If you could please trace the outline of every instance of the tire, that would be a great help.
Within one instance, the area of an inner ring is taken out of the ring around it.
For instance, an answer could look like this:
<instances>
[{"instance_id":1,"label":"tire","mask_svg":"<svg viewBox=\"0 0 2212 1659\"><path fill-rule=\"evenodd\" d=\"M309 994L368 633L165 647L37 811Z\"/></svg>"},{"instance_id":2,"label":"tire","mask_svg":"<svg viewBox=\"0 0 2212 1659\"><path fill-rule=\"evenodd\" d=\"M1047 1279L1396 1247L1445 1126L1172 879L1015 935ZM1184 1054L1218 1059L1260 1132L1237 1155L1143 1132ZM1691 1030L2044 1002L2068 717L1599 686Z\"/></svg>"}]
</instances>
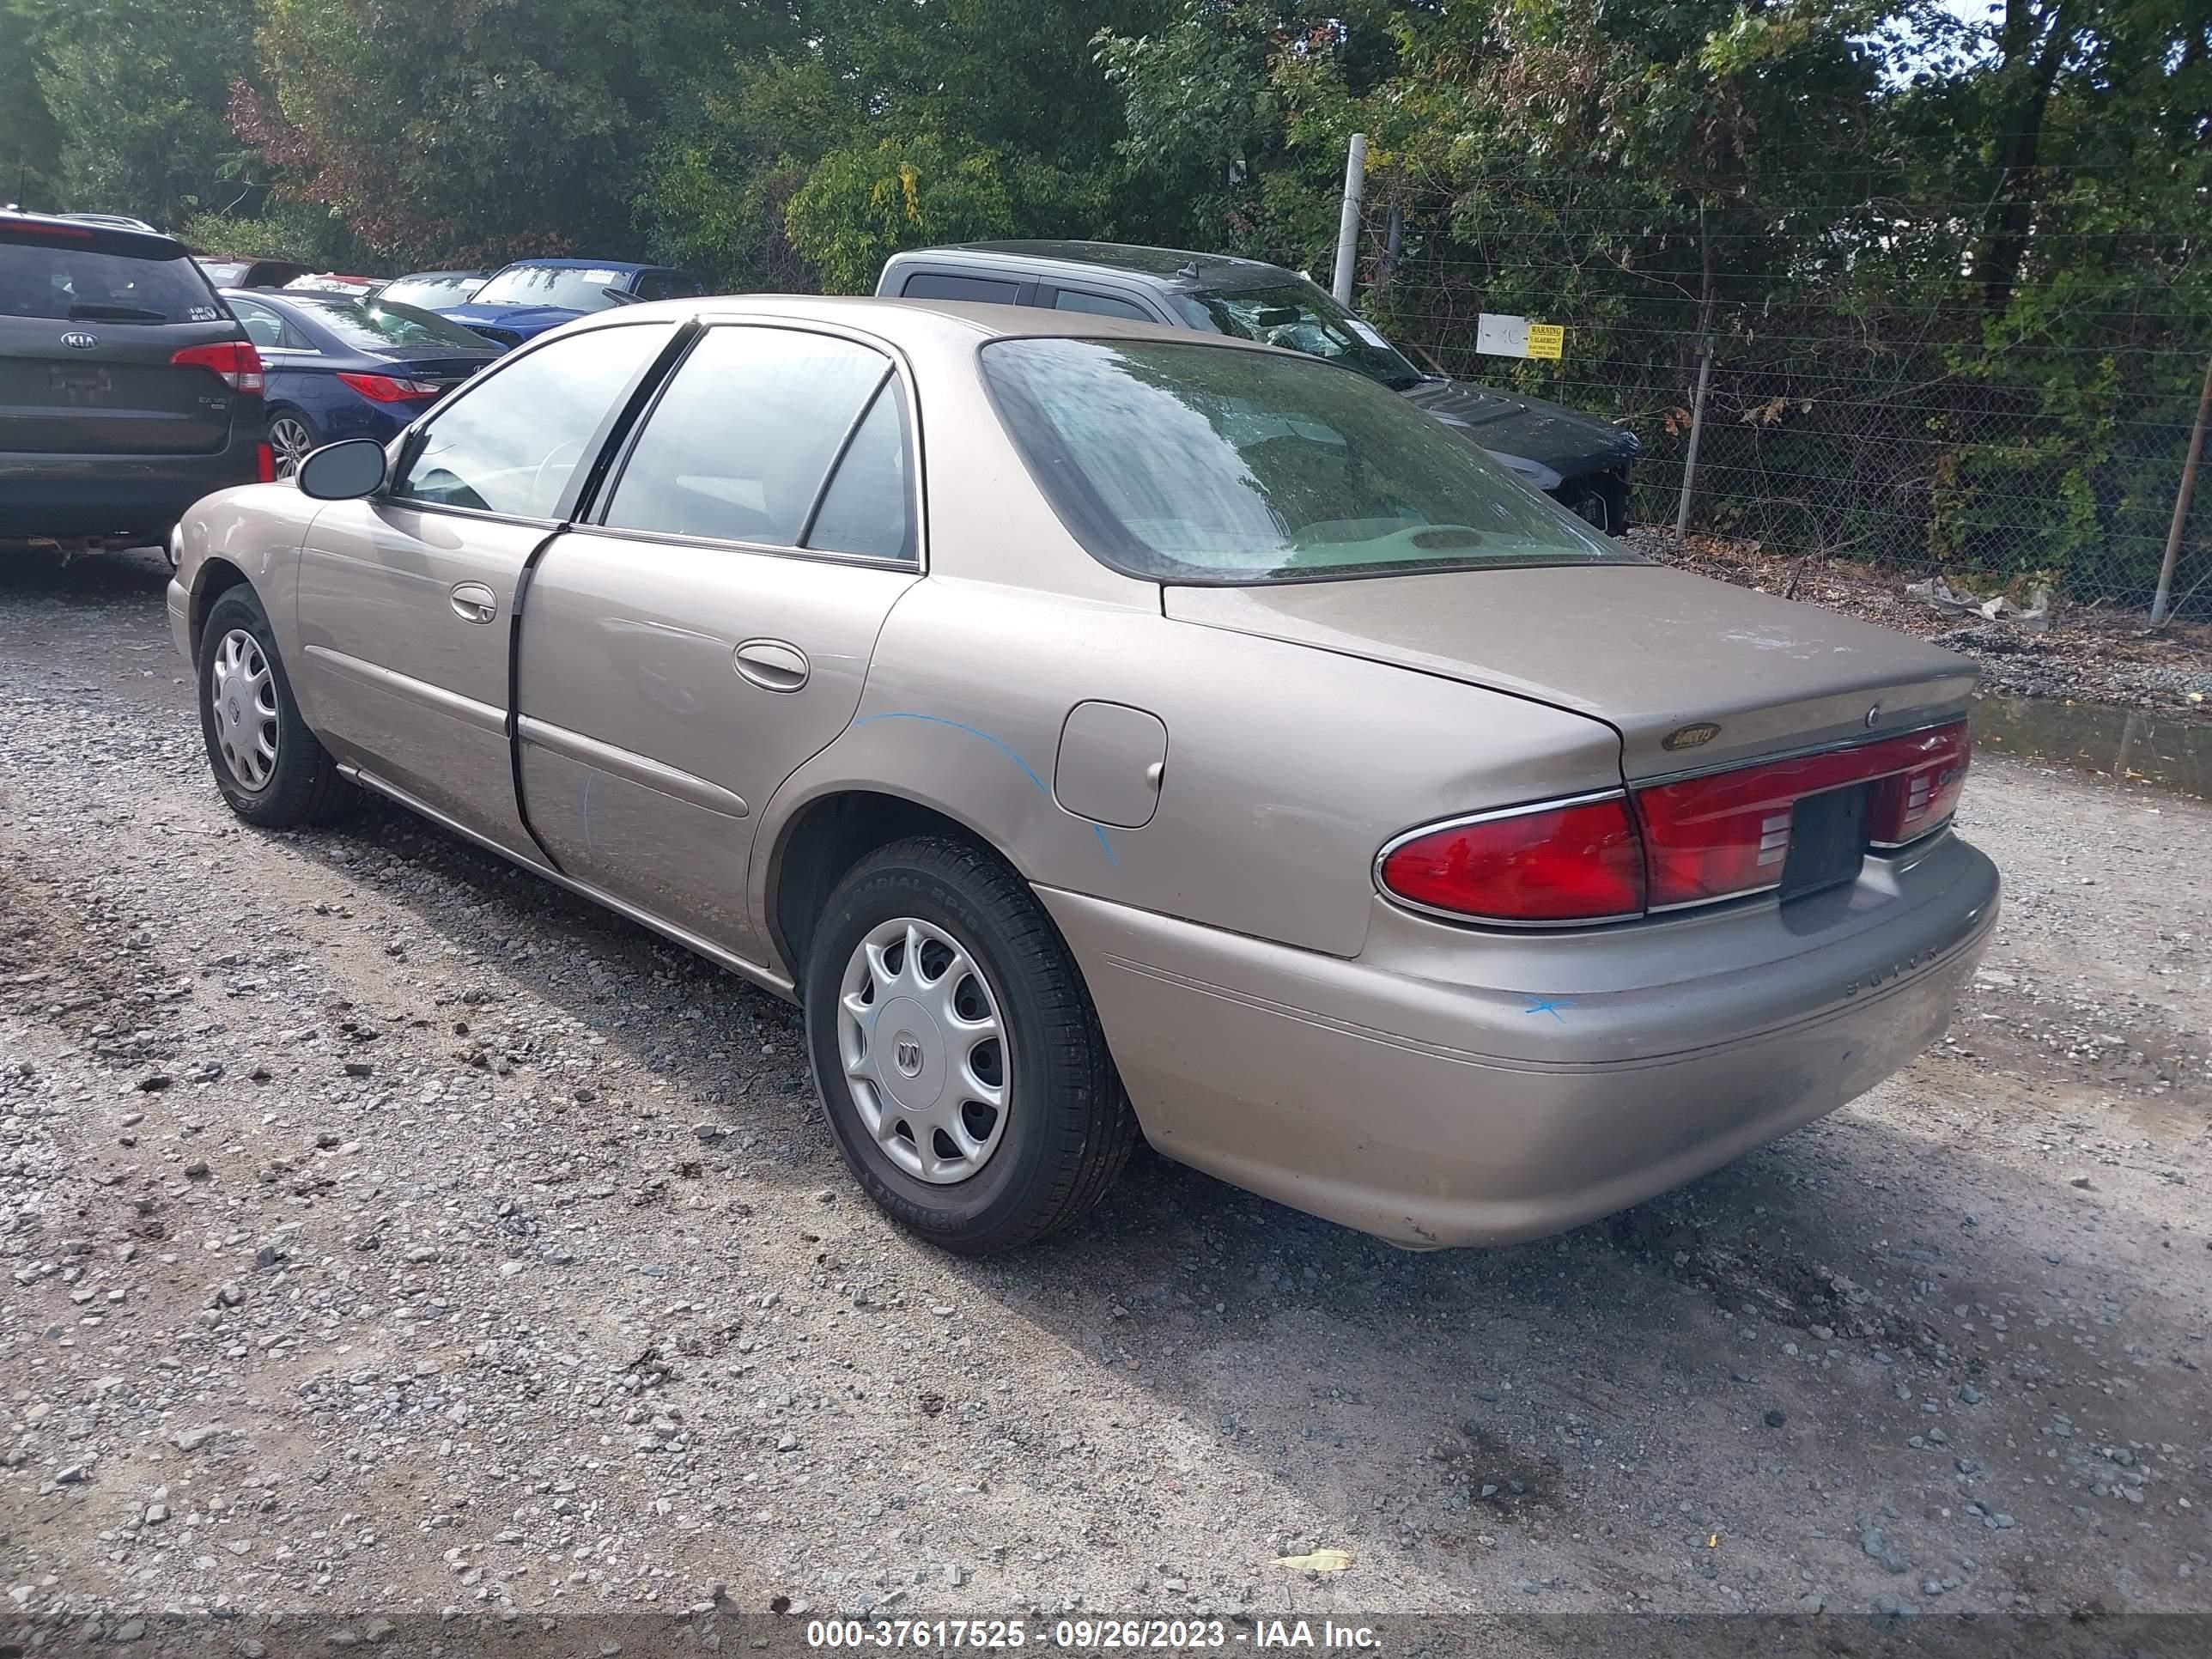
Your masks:
<instances>
[{"instance_id":1,"label":"tire","mask_svg":"<svg viewBox=\"0 0 2212 1659\"><path fill-rule=\"evenodd\" d=\"M1090 999L1066 945L1026 884L1004 862L976 846L945 837L915 837L883 848L857 863L832 890L810 943L803 984L810 1065L830 1127L854 1176L879 1207L923 1239L960 1255L980 1255L1019 1248L1073 1223L1098 1202L1127 1160L1139 1133ZM966 1141L988 1147L977 1158L900 1101L894 1085L923 1108L957 1119ZM864 957L864 945L913 923L923 935L917 973L909 945L894 941ZM1005 1091L994 1119L969 1095L994 1075ZM933 989L959 1018L983 1024L943 1024L927 1002ZM946 958L956 949L981 974L957 982ZM858 1014L846 1000L863 981L872 1000ZM966 1048L993 1018L1001 1036L994 1060L990 1036ZM932 1077L945 1085L934 1108L924 1097ZM861 1076L850 1075L856 1049Z\"/></svg>"},{"instance_id":2,"label":"tire","mask_svg":"<svg viewBox=\"0 0 2212 1659\"><path fill-rule=\"evenodd\" d=\"M289 477L305 455L324 441L313 420L302 411L290 405L279 405L268 411L267 433L275 460L277 478Z\"/></svg>"},{"instance_id":3,"label":"tire","mask_svg":"<svg viewBox=\"0 0 2212 1659\"><path fill-rule=\"evenodd\" d=\"M211 606L202 632L197 673L199 711L207 756L217 788L232 811L248 823L269 829L328 823L342 815L354 799L352 791L298 711L264 605L250 586L242 584L226 590ZM215 692L220 672L230 690L219 708ZM251 746L253 759L234 761ZM273 762L267 757L264 744L274 748Z\"/></svg>"}]
</instances>

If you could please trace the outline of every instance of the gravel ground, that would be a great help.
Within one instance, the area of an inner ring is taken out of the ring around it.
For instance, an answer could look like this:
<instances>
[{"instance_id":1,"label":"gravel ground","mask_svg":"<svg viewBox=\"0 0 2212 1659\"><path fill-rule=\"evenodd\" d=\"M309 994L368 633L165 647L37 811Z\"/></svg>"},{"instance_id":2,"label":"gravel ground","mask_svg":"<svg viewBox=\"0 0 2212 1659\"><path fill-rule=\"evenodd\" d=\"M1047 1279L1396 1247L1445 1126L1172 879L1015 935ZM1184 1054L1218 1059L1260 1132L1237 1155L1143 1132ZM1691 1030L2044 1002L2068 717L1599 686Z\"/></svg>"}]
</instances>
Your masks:
<instances>
[{"instance_id":1,"label":"gravel ground","mask_svg":"<svg viewBox=\"0 0 2212 1659\"><path fill-rule=\"evenodd\" d=\"M2002 1611L2212 1612L2212 811L2001 759L1978 766L1963 820L2008 872L2006 920L1947 1044L1856 1105L1681 1192L1559 1239L1498 1252L1407 1255L1143 1155L1103 1209L1073 1234L1011 1259L963 1263L913 1243L856 1196L810 1103L795 1015L761 993L395 811L371 805L340 830L278 836L237 826L207 783L185 675L167 643L156 561L137 556L0 570L0 1566L17 1619L106 1615L111 1630L212 1611L524 1617L602 1610L993 1612ZM1275 1561L1322 1547L1349 1552L1349 1571L1322 1576Z\"/></svg>"}]
</instances>

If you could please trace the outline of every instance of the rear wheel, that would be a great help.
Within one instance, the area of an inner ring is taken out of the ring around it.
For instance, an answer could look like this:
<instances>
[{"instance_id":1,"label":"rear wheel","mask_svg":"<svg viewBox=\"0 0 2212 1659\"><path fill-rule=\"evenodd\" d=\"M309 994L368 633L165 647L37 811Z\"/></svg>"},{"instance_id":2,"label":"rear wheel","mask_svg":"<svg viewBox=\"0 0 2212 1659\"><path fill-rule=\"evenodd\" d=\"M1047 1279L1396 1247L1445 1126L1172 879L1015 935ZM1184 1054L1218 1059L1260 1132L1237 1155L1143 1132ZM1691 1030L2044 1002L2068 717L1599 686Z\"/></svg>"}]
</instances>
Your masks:
<instances>
[{"instance_id":1,"label":"rear wheel","mask_svg":"<svg viewBox=\"0 0 2212 1659\"><path fill-rule=\"evenodd\" d=\"M283 667L265 611L251 587L240 584L224 592L211 606L202 633L198 665L198 702L209 762L218 789L234 813L260 827L283 828L330 822L350 805L350 791L330 757L301 716Z\"/></svg>"},{"instance_id":2,"label":"rear wheel","mask_svg":"<svg viewBox=\"0 0 2212 1659\"><path fill-rule=\"evenodd\" d=\"M1026 1244L1071 1223L1096 1205L1128 1158L1137 1130L1087 994L1065 945L1024 881L987 851L951 839L917 836L869 854L836 885L812 937L804 982L810 1062L830 1124L848 1166L872 1199L902 1224L950 1250L978 1255Z\"/></svg>"},{"instance_id":3,"label":"rear wheel","mask_svg":"<svg viewBox=\"0 0 2212 1659\"><path fill-rule=\"evenodd\" d=\"M280 479L291 477L305 457L322 442L311 419L300 410L282 405L270 415L267 431L275 461L276 476Z\"/></svg>"}]
</instances>

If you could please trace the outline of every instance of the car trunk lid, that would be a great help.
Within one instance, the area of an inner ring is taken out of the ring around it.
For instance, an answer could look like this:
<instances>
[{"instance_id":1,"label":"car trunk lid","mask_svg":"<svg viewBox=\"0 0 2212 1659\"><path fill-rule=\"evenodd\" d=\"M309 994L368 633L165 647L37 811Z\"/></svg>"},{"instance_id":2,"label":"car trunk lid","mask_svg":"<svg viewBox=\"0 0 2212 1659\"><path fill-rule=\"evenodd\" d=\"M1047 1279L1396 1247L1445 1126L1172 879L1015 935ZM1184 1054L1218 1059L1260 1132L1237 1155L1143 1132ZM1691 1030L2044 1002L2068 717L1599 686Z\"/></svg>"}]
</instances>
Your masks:
<instances>
[{"instance_id":1,"label":"car trunk lid","mask_svg":"<svg viewBox=\"0 0 2212 1659\"><path fill-rule=\"evenodd\" d=\"M1621 734L1623 776L1632 784L1896 732L1960 717L1978 672L1969 659L1889 629L1652 564L1520 568L1250 586L1166 586L1163 604L1167 617L1389 663L1514 695L1602 720Z\"/></svg>"}]
</instances>

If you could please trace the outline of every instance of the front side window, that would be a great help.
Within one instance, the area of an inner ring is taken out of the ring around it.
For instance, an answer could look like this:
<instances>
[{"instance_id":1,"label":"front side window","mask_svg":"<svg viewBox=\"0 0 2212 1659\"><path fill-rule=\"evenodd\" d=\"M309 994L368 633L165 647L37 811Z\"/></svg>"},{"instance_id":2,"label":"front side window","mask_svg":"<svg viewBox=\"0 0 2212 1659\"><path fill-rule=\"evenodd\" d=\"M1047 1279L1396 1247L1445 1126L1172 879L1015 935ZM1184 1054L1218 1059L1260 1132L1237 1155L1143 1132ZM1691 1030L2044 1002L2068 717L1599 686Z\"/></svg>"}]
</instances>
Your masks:
<instances>
[{"instance_id":1,"label":"front side window","mask_svg":"<svg viewBox=\"0 0 2212 1659\"><path fill-rule=\"evenodd\" d=\"M582 311L605 310L623 302L606 292L607 289L627 289L629 273L611 269L542 266L510 266L492 277L474 296L473 304L543 307Z\"/></svg>"},{"instance_id":2,"label":"front side window","mask_svg":"<svg viewBox=\"0 0 2212 1659\"><path fill-rule=\"evenodd\" d=\"M830 467L892 367L881 353L847 339L787 328L726 326L708 330L684 358L641 430L600 521L611 528L786 547L799 546Z\"/></svg>"},{"instance_id":3,"label":"front side window","mask_svg":"<svg viewBox=\"0 0 2212 1659\"><path fill-rule=\"evenodd\" d=\"M635 291L641 301L651 301L698 296L704 291L697 280L683 272L670 270L649 270L641 274L637 280Z\"/></svg>"},{"instance_id":4,"label":"front side window","mask_svg":"<svg viewBox=\"0 0 2212 1659\"><path fill-rule=\"evenodd\" d=\"M491 369L430 417L421 447L391 491L398 499L539 520L553 520L573 474L588 460L592 441L622 397L672 335L672 323L608 326L550 342Z\"/></svg>"},{"instance_id":5,"label":"front side window","mask_svg":"<svg viewBox=\"0 0 2212 1659\"><path fill-rule=\"evenodd\" d=\"M1396 391L1418 384L1425 376L1376 330L1312 283L1299 279L1276 287L1206 291L1175 295L1176 303L1193 326L1279 347L1337 362Z\"/></svg>"},{"instance_id":6,"label":"front side window","mask_svg":"<svg viewBox=\"0 0 2212 1659\"><path fill-rule=\"evenodd\" d=\"M1295 357L1200 343L1037 338L993 341L981 354L986 381L1001 417L1036 481L1073 535L1103 562L1142 579L1178 583L1258 584L1510 565L1640 562L1502 472L1462 438L1365 377Z\"/></svg>"}]
</instances>

